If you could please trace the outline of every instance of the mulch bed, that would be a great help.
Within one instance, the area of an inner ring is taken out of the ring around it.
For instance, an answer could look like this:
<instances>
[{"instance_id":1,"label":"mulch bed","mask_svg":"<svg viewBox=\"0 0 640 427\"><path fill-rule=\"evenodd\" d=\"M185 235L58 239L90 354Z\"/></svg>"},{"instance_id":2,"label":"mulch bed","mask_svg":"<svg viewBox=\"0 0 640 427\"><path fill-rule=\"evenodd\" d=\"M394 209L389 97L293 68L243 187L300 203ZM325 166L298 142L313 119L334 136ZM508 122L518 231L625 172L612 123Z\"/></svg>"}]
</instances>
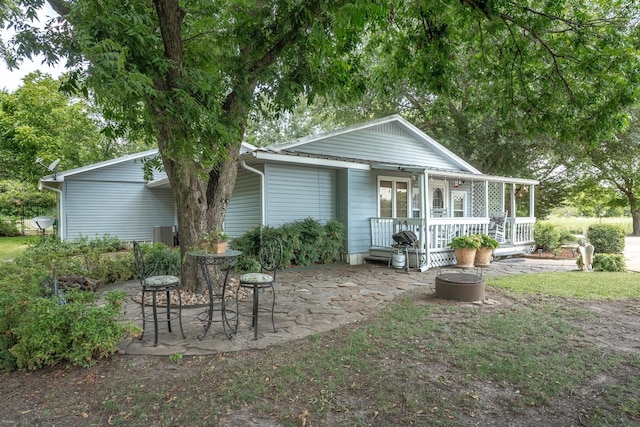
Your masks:
<instances>
[{"instance_id":1,"label":"mulch bed","mask_svg":"<svg viewBox=\"0 0 640 427\"><path fill-rule=\"evenodd\" d=\"M209 303L209 297L208 292L200 293L196 293L189 291L181 291L180 292L183 307L196 306L207 306ZM238 279L230 277L225 294L225 300L236 300L236 293L239 293L239 299L243 300L249 297L249 292L245 289L239 287ZM157 293L156 302L157 306L166 306L166 293ZM178 291L170 291L169 295L172 306L177 306L179 302L178 297ZM132 296L132 300L140 305L142 293L141 292ZM145 305L152 305L152 296L150 292L145 297Z\"/></svg>"}]
</instances>

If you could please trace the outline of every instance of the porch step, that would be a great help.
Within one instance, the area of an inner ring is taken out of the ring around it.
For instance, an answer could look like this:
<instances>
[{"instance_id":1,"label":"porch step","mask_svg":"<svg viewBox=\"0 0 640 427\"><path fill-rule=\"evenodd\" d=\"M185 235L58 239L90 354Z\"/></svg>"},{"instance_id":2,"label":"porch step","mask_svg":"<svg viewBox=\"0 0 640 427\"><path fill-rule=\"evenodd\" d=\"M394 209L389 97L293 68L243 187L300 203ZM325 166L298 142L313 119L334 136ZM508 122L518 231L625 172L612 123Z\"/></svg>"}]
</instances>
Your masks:
<instances>
[{"instance_id":1,"label":"porch step","mask_svg":"<svg viewBox=\"0 0 640 427\"><path fill-rule=\"evenodd\" d=\"M392 257L378 256L374 255L370 255L364 257L365 262L379 262L388 263L391 258Z\"/></svg>"}]
</instances>

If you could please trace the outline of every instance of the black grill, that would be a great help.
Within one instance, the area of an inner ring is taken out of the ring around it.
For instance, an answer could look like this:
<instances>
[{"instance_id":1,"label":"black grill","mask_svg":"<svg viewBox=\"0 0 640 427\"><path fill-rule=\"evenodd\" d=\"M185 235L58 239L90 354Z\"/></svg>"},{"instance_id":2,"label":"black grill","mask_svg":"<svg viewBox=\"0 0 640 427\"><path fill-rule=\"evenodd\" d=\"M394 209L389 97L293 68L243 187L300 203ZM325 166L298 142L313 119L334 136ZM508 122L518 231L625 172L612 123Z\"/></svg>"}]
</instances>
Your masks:
<instances>
[{"instance_id":1,"label":"black grill","mask_svg":"<svg viewBox=\"0 0 640 427\"><path fill-rule=\"evenodd\" d=\"M392 237L396 244L396 246L414 246L417 240L417 235L413 232L408 230L404 230L392 235Z\"/></svg>"}]
</instances>

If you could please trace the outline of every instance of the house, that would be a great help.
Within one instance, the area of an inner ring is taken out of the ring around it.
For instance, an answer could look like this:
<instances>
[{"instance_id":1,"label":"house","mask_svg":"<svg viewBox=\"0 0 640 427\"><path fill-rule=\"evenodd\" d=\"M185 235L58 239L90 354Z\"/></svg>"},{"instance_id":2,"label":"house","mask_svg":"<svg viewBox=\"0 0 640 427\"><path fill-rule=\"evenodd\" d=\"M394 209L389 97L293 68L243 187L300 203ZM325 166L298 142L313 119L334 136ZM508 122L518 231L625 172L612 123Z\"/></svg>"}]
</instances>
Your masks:
<instances>
[{"instance_id":1,"label":"house","mask_svg":"<svg viewBox=\"0 0 640 427\"><path fill-rule=\"evenodd\" d=\"M455 259L447 244L454 235L479 233L493 234L501 243L495 255L528 253L533 249L534 205L535 180L485 175L401 117L394 115L330 132L260 148L243 143L239 159L237 180L225 219L225 230L233 238L261 224L274 226L311 217L323 222L334 219L344 224L346 232L345 262L359 264L371 259L389 259L391 255L392 235L400 230L411 230L419 237L412 264L428 268L453 264ZM124 240L167 240L166 234L178 221L168 179L159 173L152 182L145 182L141 168L142 159L157 156L157 149L43 177L39 187L59 192L59 234L63 240L108 233Z\"/></svg>"}]
</instances>

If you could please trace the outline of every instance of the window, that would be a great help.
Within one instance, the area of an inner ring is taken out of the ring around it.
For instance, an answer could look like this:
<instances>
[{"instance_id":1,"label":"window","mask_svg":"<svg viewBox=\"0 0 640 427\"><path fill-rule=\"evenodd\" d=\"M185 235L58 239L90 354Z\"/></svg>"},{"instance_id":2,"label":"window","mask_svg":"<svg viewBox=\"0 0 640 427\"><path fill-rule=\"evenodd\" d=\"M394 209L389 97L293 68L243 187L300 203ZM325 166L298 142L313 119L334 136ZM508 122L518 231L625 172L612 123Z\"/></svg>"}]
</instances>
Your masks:
<instances>
[{"instance_id":1,"label":"window","mask_svg":"<svg viewBox=\"0 0 640 427\"><path fill-rule=\"evenodd\" d=\"M384 178L379 180L378 186L379 190L379 216L388 218L397 217L405 218L409 216L409 180L397 178Z\"/></svg>"},{"instance_id":2,"label":"window","mask_svg":"<svg viewBox=\"0 0 640 427\"><path fill-rule=\"evenodd\" d=\"M437 188L434 191L433 195L432 206L435 209L443 209L444 207L444 200L442 190L443 189Z\"/></svg>"},{"instance_id":3,"label":"window","mask_svg":"<svg viewBox=\"0 0 640 427\"><path fill-rule=\"evenodd\" d=\"M458 191L453 191L452 194L452 205L453 217L464 217L466 212L466 192Z\"/></svg>"},{"instance_id":4,"label":"window","mask_svg":"<svg viewBox=\"0 0 640 427\"><path fill-rule=\"evenodd\" d=\"M435 180L431 179L429 183L430 189L430 201L429 199L430 207L431 217L447 217L447 204L445 188L446 188L446 183L441 180Z\"/></svg>"}]
</instances>

